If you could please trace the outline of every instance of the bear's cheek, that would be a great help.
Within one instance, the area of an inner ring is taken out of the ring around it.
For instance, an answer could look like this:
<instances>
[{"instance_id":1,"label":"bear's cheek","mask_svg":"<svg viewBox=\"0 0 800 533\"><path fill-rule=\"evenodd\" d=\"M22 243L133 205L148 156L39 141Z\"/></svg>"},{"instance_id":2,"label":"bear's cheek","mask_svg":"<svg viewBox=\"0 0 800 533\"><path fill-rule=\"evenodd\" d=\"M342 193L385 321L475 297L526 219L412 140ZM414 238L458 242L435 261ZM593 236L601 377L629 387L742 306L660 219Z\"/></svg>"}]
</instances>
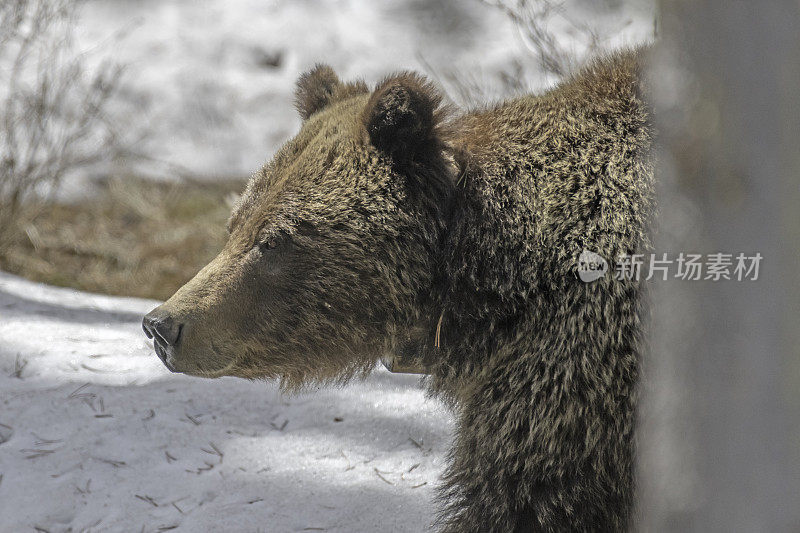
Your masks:
<instances>
[{"instance_id":1,"label":"bear's cheek","mask_svg":"<svg viewBox=\"0 0 800 533\"><path fill-rule=\"evenodd\" d=\"M218 281L217 286L209 290L206 304L185 326L185 342L176 358L188 372L206 373L247 377L279 375L285 363L308 349L303 340L309 337L309 325L319 323L319 317L314 314L318 299L313 283L302 283L307 269L303 264L285 265L281 260L256 258L231 268L229 276Z\"/></svg>"}]
</instances>

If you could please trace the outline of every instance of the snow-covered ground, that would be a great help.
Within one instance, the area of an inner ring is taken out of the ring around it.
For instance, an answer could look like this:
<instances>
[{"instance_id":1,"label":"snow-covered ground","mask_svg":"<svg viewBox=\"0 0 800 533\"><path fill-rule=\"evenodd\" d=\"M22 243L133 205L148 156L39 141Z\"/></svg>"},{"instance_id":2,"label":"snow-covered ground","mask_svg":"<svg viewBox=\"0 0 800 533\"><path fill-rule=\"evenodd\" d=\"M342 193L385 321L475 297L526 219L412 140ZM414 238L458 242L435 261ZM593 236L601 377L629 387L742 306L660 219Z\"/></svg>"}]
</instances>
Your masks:
<instances>
[{"instance_id":1,"label":"snow-covered ground","mask_svg":"<svg viewBox=\"0 0 800 533\"><path fill-rule=\"evenodd\" d=\"M452 417L442 405L425 398L416 378L378 370L364 382L285 398L273 384L232 379L207 380L170 374L155 357L140 328L140 317L157 302L101 296L35 284L0 272L0 531L74 531L242 531L417 532L425 530L435 511L432 500L452 430Z\"/></svg>"}]
</instances>

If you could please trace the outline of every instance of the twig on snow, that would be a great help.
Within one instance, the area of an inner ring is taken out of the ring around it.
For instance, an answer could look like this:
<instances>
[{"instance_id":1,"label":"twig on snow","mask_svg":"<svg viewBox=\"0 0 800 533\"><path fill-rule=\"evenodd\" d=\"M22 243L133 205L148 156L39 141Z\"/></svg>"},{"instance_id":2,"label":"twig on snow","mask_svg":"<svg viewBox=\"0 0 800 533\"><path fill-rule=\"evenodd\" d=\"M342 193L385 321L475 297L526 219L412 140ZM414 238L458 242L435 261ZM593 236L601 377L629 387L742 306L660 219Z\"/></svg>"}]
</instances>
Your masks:
<instances>
[{"instance_id":1,"label":"twig on snow","mask_svg":"<svg viewBox=\"0 0 800 533\"><path fill-rule=\"evenodd\" d=\"M204 448L199 448L204 452L213 455L215 455L219 457L219 463L221 464L223 460L224 455L217 447L213 442L209 442L209 444L211 448L211 450Z\"/></svg>"},{"instance_id":2,"label":"twig on snow","mask_svg":"<svg viewBox=\"0 0 800 533\"><path fill-rule=\"evenodd\" d=\"M134 496L138 499L139 499L154 506L155 507L159 507L159 504L151 497L147 495L142 496L142 495L135 494Z\"/></svg>"},{"instance_id":3,"label":"twig on snow","mask_svg":"<svg viewBox=\"0 0 800 533\"><path fill-rule=\"evenodd\" d=\"M283 423L279 426L278 427L275 423L271 422L270 423L271 426L278 431L283 431L287 425L289 421L288 419L285 419Z\"/></svg>"},{"instance_id":4,"label":"twig on snow","mask_svg":"<svg viewBox=\"0 0 800 533\"><path fill-rule=\"evenodd\" d=\"M47 455L54 453L57 450L41 449L21 449L20 452L26 454L25 459L35 459Z\"/></svg>"},{"instance_id":5,"label":"twig on snow","mask_svg":"<svg viewBox=\"0 0 800 533\"><path fill-rule=\"evenodd\" d=\"M114 467L117 467L126 466L126 462L120 460L104 459L105 458L92 457L92 459L109 464Z\"/></svg>"},{"instance_id":6,"label":"twig on snow","mask_svg":"<svg viewBox=\"0 0 800 533\"><path fill-rule=\"evenodd\" d=\"M63 439L47 439L40 436L33 432L30 433L36 439L34 445L38 447L44 445L48 445L63 442Z\"/></svg>"},{"instance_id":7,"label":"twig on snow","mask_svg":"<svg viewBox=\"0 0 800 533\"><path fill-rule=\"evenodd\" d=\"M373 469L377 476L386 483L390 485L394 485L394 483L385 478L377 468L373 467Z\"/></svg>"},{"instance_id":8,"label":"twig on snow","mask_svg":"<svg viewBox=\"0 0 800 533\"><path fill-rule=\"evenodd\" d=\"M22 372L28 363L28 359L21 359L20 354L17 354L14 369L10 376L18 379L22 379Z\"/></svg>"},{"instance_id":9,"label":"twig on snow","mask_svg":"<svg viewBox=\"0 0 800 533\"><path fill-rule=\"evenodd\" d=\"M197 426L201 425L201 422L196 418L192 416L187 413L185 413L186 418L190 421L195 425ZM195 415L198 416L200 415Z\"/></svg>"}]
</instances>

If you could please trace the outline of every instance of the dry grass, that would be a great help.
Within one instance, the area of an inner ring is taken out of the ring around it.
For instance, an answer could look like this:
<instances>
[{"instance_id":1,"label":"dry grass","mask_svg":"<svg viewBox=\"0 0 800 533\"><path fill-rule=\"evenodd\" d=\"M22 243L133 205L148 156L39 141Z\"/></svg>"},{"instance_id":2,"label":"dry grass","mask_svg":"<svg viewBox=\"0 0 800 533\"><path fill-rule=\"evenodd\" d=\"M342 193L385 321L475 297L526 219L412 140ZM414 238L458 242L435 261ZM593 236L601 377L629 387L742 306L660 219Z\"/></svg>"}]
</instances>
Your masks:
<instances>
[{"instance_id":1,"label":"dry grass","mask_svg":"<svg viewBox=\"0 0 800 533\"><path fill-rule=\"evenodd\" d=\"M20 224L20 230L13 234L7 250L0 255L0 269L40 282L109 294L165 299L215 256L226 240L225 223L230 211L231 197L243 189L243 181L228 180L218 183L186 181L170 184L157 183L136 178L110 180L96 196L78 204L52 204L45 209L31 208L38 215Z\"/></svg>"}]
</instances>

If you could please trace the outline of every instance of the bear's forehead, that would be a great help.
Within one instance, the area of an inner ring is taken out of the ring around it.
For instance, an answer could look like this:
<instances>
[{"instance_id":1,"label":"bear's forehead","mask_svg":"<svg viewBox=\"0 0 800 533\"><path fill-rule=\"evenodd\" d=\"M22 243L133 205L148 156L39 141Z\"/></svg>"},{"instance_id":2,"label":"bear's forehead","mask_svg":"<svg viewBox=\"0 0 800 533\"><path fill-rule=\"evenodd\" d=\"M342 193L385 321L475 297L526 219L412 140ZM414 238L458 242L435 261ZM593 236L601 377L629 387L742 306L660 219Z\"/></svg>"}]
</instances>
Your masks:
<instances>
[{"instance_id":1,"label":"bear's forehead","mask_svg":"<svg viewBox=\"0 0 800 533\"><path fill-rule=\"evenodd\" d=\"M259 231L267 222L278 226L288 225L299 217L318 215L334 211L369 180L383 173L374 170L381 165L374 151L368 148L360 115L364 99L356 97L339 103L309 118L295 137L286 143L269 162L252 176L240 200L235 207L229 221L229 229L246 226L252 231Z\"/></svg>"}]
</instances>

